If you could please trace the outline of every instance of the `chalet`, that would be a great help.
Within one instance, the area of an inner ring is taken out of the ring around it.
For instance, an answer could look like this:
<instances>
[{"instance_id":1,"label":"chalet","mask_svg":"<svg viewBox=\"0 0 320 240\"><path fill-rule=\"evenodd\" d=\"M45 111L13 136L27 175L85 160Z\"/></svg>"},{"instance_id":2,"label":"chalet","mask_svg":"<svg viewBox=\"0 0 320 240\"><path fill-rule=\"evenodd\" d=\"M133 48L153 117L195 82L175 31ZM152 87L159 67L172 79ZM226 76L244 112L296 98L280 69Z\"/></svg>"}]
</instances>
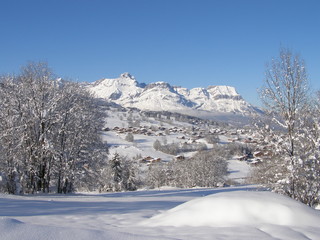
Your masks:
<instances>
[{"instance_id":1,"label":"chalet","mask_svg":"<svg viewBox=\"0 0 320 240\"><path fill-rule=\"evenodd\" d=\"M259 158L255 158L247 162L251 165L254 166L256 166L262 162L263 161Z\"/></svg>"},{"instance_id":2,"label":"chalet","mask_svg":"<svg viewBox=\"0 0 320 240\"><path fill-rule=\"evenodd\" d=\"M147 128L144 127L140 129L140 132L143 134L147 132L148 132Z\"/></svg>"},{"instance_id":3,"label":"chalet","mask_svg":"<svg viewBox=\"0 0 320 240\"><path fill-rule=\"evenodd\" d=\"M135 130L131 133L136 134L141 134L141 131L138 129Z\"/></svg>"},{"instance_id":4,"label":"chalet","mask_svg":"<svg viewBox=\"0 0 320 240\"><path fill-rule=\"evenodd\" d=\"M139 161L143 162L141 163L146 163L151 161L152 160L154 159L150 156L146 156L148 157L145 157Z\"/></svg>"},{"instance_id":5,"label":"chalet","mask_svg":"<svg viewBox=\"0 0 320 240\"><path fill-rule=\"evenodd\" d=\"M253 157L256 158L264 156L264 152L260 151L255 152L253 153Z\"/></svg>"},{"instance_id":6,"label":"chalet","mask_svg":"<svg viewBox=\"0 0 320 240\"><path fill-rule=\"evenodd\" d=\"M161 162L162 159L160 158L154 158L150 156L148 156L140 160L141 163L147 163L147 165L149 165L154 163Z\"/></svg>"},{"instance_id":7,"label":"chalet","mask_svg":"<svg viewBox=\"0 0 320 240\"><path fill-rule=\"evenodd\" d=\"M194 138L192 138L188 140L187 143L188 144L196 143L196 139Z\"/></svg>"},{"instance_id":8,"label":"chalet","mask_svg":"<svg viewBox=\"0 0 320 240\"><path fill-rule=\"evenodd\" d=\"M185 136L180 136L182 137L177 137L177 139L182 139L182 140L186 139Z\"/></svg>"},{"instance_id":9,"label":"chalet","mask_svg":"<svg viewBox=\"0 0 320 240\"><path fill-rule=\"evenodd\" d=\"M185 157L182 155L178 155L176 156L175 156L174 160L178 161L185 160Z\"/></svg>"},{"instance_id":10,"label":"chalet","mask_svg":"<svg viewBox=\"0 0 320 240\"><path fill-rule=\"evenodd\" d=\"M156 162L161 162L161 158L156 158L152 160L151 163Z\"/></svg>"},{"instance_id":11,"label":"chalet","mask_svg":"<svg viewBox=\"0 0 320 240\"><path fill-rule=\"evenodd\" d=\"M247 155L245 155L235 158L240 161L245 161L249 158L248 157Z\"/></svg>"}]
</instances>

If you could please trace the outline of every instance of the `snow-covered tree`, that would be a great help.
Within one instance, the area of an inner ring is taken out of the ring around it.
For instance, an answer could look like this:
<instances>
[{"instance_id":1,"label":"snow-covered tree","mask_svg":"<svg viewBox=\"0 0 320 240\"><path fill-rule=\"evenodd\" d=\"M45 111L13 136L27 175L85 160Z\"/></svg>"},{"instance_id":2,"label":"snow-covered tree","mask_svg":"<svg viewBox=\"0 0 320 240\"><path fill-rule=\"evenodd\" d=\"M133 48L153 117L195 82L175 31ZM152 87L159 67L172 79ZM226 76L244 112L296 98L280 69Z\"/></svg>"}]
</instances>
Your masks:
<instances>
[{"instance_id":1,"label":"snow-covered tree","mask_svg":"<svg viewBox=\"0 0 320 240\"><path fill-rule=\"evenodd\" d=\"M262 89L261 93L261 97L266 107L266 111L269 115L270 122L259 125L261 134L268 146L273 151L273 155L259 167L260 173L258 174L263 182L268 184L274 190L310 205L314 205L314 199L319 199L319 182L316 177L319 173L319 158L317 144L319 131L317 125L319 119L319 115L315 114L314 104L310 104L310 95L308 89L308 83L306 70L303 60L297 55L293 55L288 49L282 49L279 58L272 61L266 72L265 85Z\"/></svg>"},{"instance_id":2,"label":"snow-covered tree","mask_svg":"<svg viewBox=\"0 0 320 240\"><path fill-rule=\"evenodd\" d=\"M163 186L170 186L186 188L195 187L215 187L225 182L224 178L227 174L227 162L226 160L228 155L224 149L217 149L221 146L216 146L215 150L205 151L200 151L193 156L193 157L182 160L176 160L169 163L159 163L150 165L148 174L147 183L149 187L156 188Z\"/></svg>"},{"instance_id":3,"label":"snow-covered tree","mask_svg":"<svg viewBox=\"0 0 320 240\"><path fill-rule=\"evenodd\" d=\"M298 166L296 172L296 199L309 205L310 206L314 206L320 203L320 116L320 96L318 92L318 96L313 105L308 108L310 109L305 109L308 114L306 116L303 120L298 122L299 133L298 135L299 147L298 151L299 155L299 160L297 164Z\"/></svg>"},{"instance_id":4,"label":"snow-covered tree","mask_svg":"<svg viewBox=\"0 0 320 240\"><path fill-rule=\"evenodd\" d=\"M159 140L157 138L153 144L153 148L158 151L160 150L162 146Z\"/></svg>"},{"instance_id":5,"label":"snow-covered tree","mask_svg":"<svg viewBox=\"0 0 320 240\"><path fill-rule=\"evenodd\" d=\"M224 178L227 174L227 163L226 159L218 154L214 151L200 151L191 158L181 161L177 161L174 167L174 172L177 172L176 178L178 179L177 183L182 187L193 187L197 186L204 187L214 187L221 183L225 182Z\"/></svg>"},{"instance_id":6,"label":"snow-covered tree","mask_svg":"<svg viewBox=\"0 0 320 240\"><path fill-rule=\"evenodd\" d=\"M138 167L135 161L129 159L124 157L117 153L114 153L108 164L102 169L102 180L100 184L100 191L127 191L125 190L133 191L137 189L138 185Z\"/></svg>"},{"instance_id":7,"label":"snow-covered tree","mask_svg":"<svg viewBox=\"0 0 320 240\"><path fill-rule=\"evenodd\" d=\"M80 185L84 187L84 183L90 184L94 183L99 176L99 170L104 163L106 156L107 147L101 141L99 131L102 127L102 114L99 108L99 106L91 96L91 95L74 83L65 83L63 88L61 102L61 109L59 109L60 117L60 125L58 125L58 133L55 140L57 144L56 148L57 159L61 167L59 167L58 176L58 192L67 190L67 192L72 191L72 185L70 185L70 180L74 179L72 184L76 187ZM88 180L92 178L92 182Z\"/></svg>"},{"instance_id":8,"label":"snow-covered tree","mask_svg":"<svg viewBox=\"0 0 320 240\"><path fill-rule=\"evenodd\" d=\"M0 106L0 143L0 170L2 173L2 180L5 181L6 189L9 193L13 193L18 194L22 192L21 185L21 175L23 174L24 162L22 162L20 157L16 156L22 154L20 144L21 146L21 135L15 134L18 132L22 132L22 128L20 122L20 118L18 104L14 96L15 96L17 90L13 82L13 77L9 76L5 76L1 78L0 89L0 99L1 97Z\"/></svg>"},{"instance_id":9,"label":"snow-covered tree","mask_svg":"<svg viewBox=\"0 0 320 240\"><path fill-rule=\"evenodd\" d=\"M147 178L147 185L152 188L159 188L162 186L169 186L170 184L170 180L173 176L169 173L171 173L170 169L171 165L166 163L154 163L156 164L151 164L149 167Z\"/></svg>"},{"instance_id":10,"label":"snow-covered tree","mask_svg":"<svg viewBox=\"0 0 320 240\"><path fill-rule=\"evenodd\" d=\"M0 114L1 118L0 139L1 146L0 171L5 174L7 182L7 191L11 193L33 193L38 191L47 192L55 185L58 192L69 192L75 190L83 179L88 180L87 176L92 176L92 167L95 166L94 172L98 169L97 165L103 161L106 149L99 136L99 131L102 123L99 116L100 112L92 97L76 83L68 83L57 79L45 63L32 63L24 67L18 76L3 76L0 85L1 105Z\"/></svg>"},{"instance_id":11,"label":"snow-covered tree","mask_svg":"<svg viewBox=\"0 0 320 240\"><path fill-rule=\"evenodd\" d=\"M130 142L134 142L134 135L130 132L128 133L127 134L125 138L126 141Z\"/></svg>"},{"instance_id":12,"label":"snow-covered tree","mask_svg":"<svg viewBox=\"0 0 320 240\"><path fill-rule=\"evenodd\" d=\"M274 113L281 118L277 119L285 129L288 140L285 147L286 147L287 154L291 159L295 154L295 136L297 132L297 120L301 115L303 111L308 105L308 81L304 61L297 55L293 55L292 52L287 49L281 49L279 59L274 59L268 67L266 71L265 84L261 91L261 98L267 109L270 113ZM295 165L292 158L290 165ZM294 191L294 186L292 186L292 191Z\"/></svg>"},{"instance_id":13,"label":"snow-covered tree","mask_svg":"<svg viewBox=\"0 0 320 240\"><path fill-rule=\"evenodd\" d=\"M123 170L123 188L127 191L133 191L137 190L139 184L138 179L138 167L136 162L127 158L123 158L122 160Z\"/></svg>"},{"instance_id":14,"label":"snow-covered tree","mask_svg":"<svg viewBox=\"0 0 320 240\"><path fill-rule=\"evenodd\" d=\"M113 182L112 187L113 191L121 191L122 189L122 184L123 178L122 171L122 166L120 156L118 153L115 153L113 157L110 160L110 166L112 170L111 177L112 175Z\"/></svg>"},{"instance_id":15,"label":"snow-covered tree","mask_svg":"<svg viewBox=\"0 0 320 240\"><path fill-rule=\"evenodd\" d=\"M208 143L211 144L215 144L219 142L220 140L218 135L216 134L207 134L205 138Z\"/></svg>"},{"instance_id":16,"label":"snow-covered tree","mask_svg":"<svg viewBox=\"0 0 320 240\"><path fill-rule=\"evenodd\" d=\"M12 152L12 142L8 141L6 145L4 145L3 150L6 153L11 152L12 154L12 165L14 169L16 182L18 181L22 188L22 191L32 192L39 191L48 191L49 187L50 177L48 173L51 169L53 157L53 153L50 143L51 129L55 123L54 114L55 106L54 101L57 96L57 89L53 87L52 75L48 68L42 64L38 66L31 64L23 68L20 76L7 78L2 84L2 89L6 98L4 102L10 102L3 111L7 112L6 120L14 118L10 128L12 136L17 136L20 140L15 147L18 148L16 152ZM6 135L6 131L3 131L1 135ZM9 174L9 179L12 179Z\"/></svg>"}]
</instances>

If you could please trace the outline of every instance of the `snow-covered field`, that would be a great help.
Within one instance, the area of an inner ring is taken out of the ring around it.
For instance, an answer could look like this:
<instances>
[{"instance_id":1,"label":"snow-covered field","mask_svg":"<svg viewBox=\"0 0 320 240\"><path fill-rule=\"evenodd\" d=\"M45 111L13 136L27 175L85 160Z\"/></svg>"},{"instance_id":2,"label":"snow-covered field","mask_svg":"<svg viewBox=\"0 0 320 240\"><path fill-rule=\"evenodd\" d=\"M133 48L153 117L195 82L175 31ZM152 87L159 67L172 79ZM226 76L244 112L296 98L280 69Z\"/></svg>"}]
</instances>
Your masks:
<instances>
[{"instance_id":1,"label":"snow-covered field","mask_svg":"<svg viewBox=\"0 0 320 240\"><path fill-rule=\"evenodd\" d=\"M27 196L0 195L0 239L66 239L70 240L75 239L172 239L282 239L320 239L320 212L312 209L289 198L265 191L260 191L254 186L239 186L230 188L208 189L199 188L193 189L173 189L149 190L122 193L61 195Z\"/></svg>"}]
</instances>

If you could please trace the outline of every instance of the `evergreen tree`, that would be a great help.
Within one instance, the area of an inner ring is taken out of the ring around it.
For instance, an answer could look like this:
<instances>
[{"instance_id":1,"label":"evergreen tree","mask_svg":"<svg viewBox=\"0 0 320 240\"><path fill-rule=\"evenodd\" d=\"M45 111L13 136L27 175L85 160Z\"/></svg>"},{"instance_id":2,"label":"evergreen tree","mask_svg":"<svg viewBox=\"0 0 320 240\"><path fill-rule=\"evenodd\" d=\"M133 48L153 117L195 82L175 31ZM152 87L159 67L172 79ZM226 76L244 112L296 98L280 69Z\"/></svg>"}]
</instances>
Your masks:
<instances>
[{"instance_id":1,"label":"evergreen tree","mask_svg":"<svg viewBox=\"0 0 320 240\"><path fill-rule=\"evenodd\" d=\"M124 186L125 190L132 191L138 190L137 189L137 176L138 170L136 164L132 160L124 159L123 158L123 162L124 168L123 166L124 174L123 178Z\"/></svg>"},{"instance_id":2,"label":"evergreen tree","mask_svg":"<svg viewBox=\"0 0 320 240\"><path fill-rule=\"evenodd\" d=\"M129 132L126 136L125 139L126 141L130 142L134 142L134 138L133 134Z\"/></svg>"},{"instance_id":3,"label":"evergreen tree","mask_svg":"<svg viewBox=\"0 0 320 240\"><path fill-rule=\"evenodd\" d=\"M122 172L123 172L120 155L117 153L116 152L110 161L112 172L113 185L112 187L113 191L121 191L122 189L122 183L123 179Z\"/></svg>"},{"instance_id":4,"label":"evergreen tree","mask_svg":"<svg viewBox=\"0 0 320 240\"><path fill-rule=\"evenodd\" d=\"M153 143L153 148L158 151L160 150L162 146L159 140L158 139L154 141L156 142Z\"/></svg>"}]
</instances>

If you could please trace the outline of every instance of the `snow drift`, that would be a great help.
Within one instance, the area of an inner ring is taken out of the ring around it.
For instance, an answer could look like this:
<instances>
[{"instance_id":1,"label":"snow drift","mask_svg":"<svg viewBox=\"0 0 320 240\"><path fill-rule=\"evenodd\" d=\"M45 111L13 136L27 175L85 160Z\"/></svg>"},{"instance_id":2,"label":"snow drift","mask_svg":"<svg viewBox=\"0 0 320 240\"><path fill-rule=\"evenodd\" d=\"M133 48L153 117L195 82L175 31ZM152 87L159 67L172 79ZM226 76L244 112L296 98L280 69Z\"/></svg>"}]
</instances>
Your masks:
<instances>
[{"instance_id":1,"label":"snow drift","mask_svg":"<svg viewBox=\"0 0 320 240\"><path fill-rule=\"evenodd\" d=\"M317 227L320 222L320 214L319 212L289 198L284 196L269 192L254 192L239 191L235 192L231 192L219 193L192 200L153 217L143 223L143 225L152 226L172 226L176 227L187 226L198 227L202 226L219 227L228 227L246 225L255 226L267 224L287 226L312 226Z\"/></svg>"}]
</instances>

